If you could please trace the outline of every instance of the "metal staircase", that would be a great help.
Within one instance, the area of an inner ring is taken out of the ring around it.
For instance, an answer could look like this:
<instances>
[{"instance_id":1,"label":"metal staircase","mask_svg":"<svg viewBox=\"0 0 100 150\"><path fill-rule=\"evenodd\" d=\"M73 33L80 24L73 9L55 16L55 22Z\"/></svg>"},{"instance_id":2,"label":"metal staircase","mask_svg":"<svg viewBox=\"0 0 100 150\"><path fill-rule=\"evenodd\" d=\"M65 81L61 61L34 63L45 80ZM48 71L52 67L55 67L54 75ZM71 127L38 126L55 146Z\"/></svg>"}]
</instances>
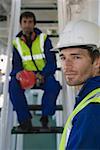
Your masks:
<instances>
[{"instance_id":1,"label":"metal staircase","mask_svg":"<svg viewBox=\"0 0 100 150\"><path fill-rule=\"evenodd\" d=\"M25 0L12 0L11 15L9 19L10 26L8 30L9 32L7 51L7 58L8 56L6 74L5 76L6 78L4 85L3 93L4 95L4 101L3 106L1 112L1 117L0 138L0 150L41 150L39 149L48 150L58 150L62 131L63 131L64 118L66 118L66 103L62 100L68 98L69 100L72 99L72 90L68 88L67 93L67 97L65 93L66 87L64 87L64 91L62 89L58 98L57 103L57 110L55 114L52 118L49 118L50 123L49 127L45 129L41 127L39 119L41 114L41 107L39 102L39 104L35 103L33 107L31 102L29 105L30 110L33 114L33 123L34 127L32 132L15 131L13 127L17 125L16 117L9 99L8 87L9 79L9 74L11 66L11 60L12 50L11 52L12 47L12 43L11 42L15 36L18 32L19 26L19 19L20 11L23 11L28 10L32 11L36 14L37 22L37 26L50 37L54 46L57 42L58 36L65 24L66 12L65 7L66 9L65 0L32 0ZM55 77L62 83L60 84L65 84L63 80L62 79L62 74L61 72L58 54L56 52L58 69L56 72ZM41 98L39 98L40 102ZM62 107L63 105L63 109L62 111ZM59 27L59 32L58 30Z\"/></svg>"},{"instance_id":2,"label":"metal staircase","mask_svg":"<svg viewBox=\"0 0 100 150\"><path fill-rule=\"evenodd\" d=\"M56 150L59 142L57 139L58 133L62 133L63 129L62 125L59 125L59 118L57 121L57 116L60 114L63 109L61 103L61 99L58 99L57 106L56 108L58 112L58 114L56 114L51 118L49 118L50 122L50 126L47 128L42 128L39 122L40 121L37 121L41 114L36 114L40 111L41 113L41 105L39 104L33 104L35 105L29 104L29 108L32 113L33 111L33 122L34 126L33 131L30 132L30 133L26 131L16 131L14 127L12 127L17 125L16 117L14 113L13 115L13 111L12 106L9 100L9 93L7 92L9 80L10 64L11 64L10 59L12 51L11 53L12 46L11 48L11 42L13 38L16 34L18 30L18 19L20 12L20 7L22 12L24 10L26 9L32 11L36 14L37 22L37 26L44 32L48 34L54 44L55 44L58 37L57 27L58 23L57 18L57 2L53 4L53 7L51 6L48 7L46 3L45 7L43 4L41 8L36 6L28 8L20 6L21 2L21 1L16 0L12 0L11 19L10 30L9 35L7 52L8 58L8 64L6 74L6 80L4 84L4 102L3 107L1 113L1 120L4 124L1 126L1 130L0 135L1 135L0 146L0 150L2 149L7 150L37 150L41 149L42 146L43 148L43 150ZM38 141L40 144L44 137L45 140L44 143L43 143L39 145L37 144L36 146L36 141L35 137L36 137L38 136L39 141ZM31 142L35 144L30 146L29 147L28 149L26 148L29 144L30 136L32 141L33 138L35 142ZM47 14L45 13L49 11L47 10L51 11L52 14L54 10L54 15L52 15L48 19L48 12ZM52 16L55 17L56 15L56 19L52 18ZM49 142L45 143L46 139ZM8 143L6 144L5 145L5 140ZM44 11L43 15L41 12L42 11L43 12ZM43 16L40 17L41 13ZM39 20L39 18L41 18L43 19ZM44 16L47 18L42 18L44 17ZM54 75L57 76L57 75L58 74ZM51 141L52 139L53 141L53 142ZM25 142L26 140L27 142L27 143ZM17 27L17 31L16 29Z\"/></svg>"},{"instance_id":3,"label":"metal staircase","mask_svg":"<svg viewBox=\"0 0 100 150\"><path fill-rule=\"evenodd\" d=\"M34 125L36 126L33 125L33 130L29 131L29 133L26 129L26 132L24 129L24 131L20 129L16 129L16 127L13 127L11 131L12 134L25 134L38 133L38 134L45 133L62 133L63 129L63 127L56 126L52 126L52 123L49 127L48 125L48 128L44 128L39 125L39 126ZM35 104L37 105L33 104L31 105L29 105L29 110L34 112L33 114L34 114L33 117L33 121L34 119L34 115L36 119L38 117L41 115L37 115L35 112L38 111L41 111L42 109L41 105L39 105ZM56 110L58 111L62 111L63 109L62 105L56 105Z\"/></svg>"}]
</instances>

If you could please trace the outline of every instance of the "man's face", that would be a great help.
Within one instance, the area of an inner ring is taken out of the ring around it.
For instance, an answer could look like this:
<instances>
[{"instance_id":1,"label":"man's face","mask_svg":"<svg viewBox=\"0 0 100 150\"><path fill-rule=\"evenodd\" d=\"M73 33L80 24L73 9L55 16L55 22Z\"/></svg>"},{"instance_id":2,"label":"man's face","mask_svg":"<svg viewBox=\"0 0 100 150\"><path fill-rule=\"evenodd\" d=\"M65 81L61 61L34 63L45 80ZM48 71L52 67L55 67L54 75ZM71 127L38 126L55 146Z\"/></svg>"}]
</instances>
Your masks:
<instances>
[{"instance_id":1,"label":"man's face","mask_svg":"<svg viewBox=\"0 0 100 150\"><path fill-rule=\"evenodd\" d=\"M93 66L92 61L89 55L87 50L86 49L76 48L66 48L62 50L61 50L60 54L62 69L64 73L67 84L71 86L83 85L84 81L86 81L88 78L93 76L94 64Z\"/></svg>"},{"instance_id":2,"label":"man's face","mask_svg":"<svg viewBox=\"0 0 100 150\"><path fill-rule=\"evenodd\" d=\"M33 18L29 17L23 17L20 24L21 27L23 32L27 35L29 35L32 31L33 33L34 26L34 22Z\"/></svg>"}]
</instances>

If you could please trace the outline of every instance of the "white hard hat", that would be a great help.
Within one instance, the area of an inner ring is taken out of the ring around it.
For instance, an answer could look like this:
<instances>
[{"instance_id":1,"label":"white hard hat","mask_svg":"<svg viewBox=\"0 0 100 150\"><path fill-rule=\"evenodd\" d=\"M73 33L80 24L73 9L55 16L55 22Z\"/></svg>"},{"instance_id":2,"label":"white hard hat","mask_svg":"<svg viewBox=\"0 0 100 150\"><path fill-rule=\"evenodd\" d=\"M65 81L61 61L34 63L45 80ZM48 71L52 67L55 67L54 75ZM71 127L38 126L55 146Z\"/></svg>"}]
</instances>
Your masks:
<instances>
[{"instance_id":1,"label":"white hard hat","mask_svg":"<svg viewBox=\"0 0 100 150\"><path fill-rule=\"evenodd\" d=\"M72 21L68 23L63 31L60 35L59 40L56 47L52 50L56 50L61 48L74 46L89 45L96 45L97 47L97 49L100 45L100 28L97 24L84 20L80 20L78 21Z\"/></svg>"}]
</instances>

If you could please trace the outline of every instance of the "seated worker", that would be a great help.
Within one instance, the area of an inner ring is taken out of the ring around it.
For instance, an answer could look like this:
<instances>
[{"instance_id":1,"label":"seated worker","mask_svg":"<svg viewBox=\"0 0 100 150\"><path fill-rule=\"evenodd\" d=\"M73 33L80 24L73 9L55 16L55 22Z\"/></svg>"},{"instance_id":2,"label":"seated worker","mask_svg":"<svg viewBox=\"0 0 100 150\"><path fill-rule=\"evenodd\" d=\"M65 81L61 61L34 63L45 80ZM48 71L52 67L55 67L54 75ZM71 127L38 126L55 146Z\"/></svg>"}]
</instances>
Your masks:
<instances>
[{"instance_id":1,"label":"seated worker","mask_svg":"<svg viewBox=\"0 0 100 150\"><path fill-rule=\"evenodd\" d=\"M48 125L48 116L52 116L55 112L56 103L57 97L60 91L61 87L58 81L57 82L54 76L54 75L57 68L56 63L56 58L54 54L49 50L52 48L52 44L50 40L47 36L47 35L42 33L39 29L35 27L36 24L36 20L35 15L31 12L23 12L20 17L20 26L22 30L20 31L13 42L13 51L12 66L12 70L10 74L11 78L11 79L9 83L9 95L15 111L16 111L19 124L18 128L20 128L24 130L31 130L32 128L32 120L31 122L32 117L30 112L29 111L27 101L25 95L25 89L22 89L18 78L16 77L21 71L26 70L31 71L35 73L37 79L39 79L38 85L34 85L36 86L32 88L38 87L37 88L44 90L44 93L42 99L42 115L40 119L41 122L43 127L47 127Z\"/></svg>"}]
</instances>

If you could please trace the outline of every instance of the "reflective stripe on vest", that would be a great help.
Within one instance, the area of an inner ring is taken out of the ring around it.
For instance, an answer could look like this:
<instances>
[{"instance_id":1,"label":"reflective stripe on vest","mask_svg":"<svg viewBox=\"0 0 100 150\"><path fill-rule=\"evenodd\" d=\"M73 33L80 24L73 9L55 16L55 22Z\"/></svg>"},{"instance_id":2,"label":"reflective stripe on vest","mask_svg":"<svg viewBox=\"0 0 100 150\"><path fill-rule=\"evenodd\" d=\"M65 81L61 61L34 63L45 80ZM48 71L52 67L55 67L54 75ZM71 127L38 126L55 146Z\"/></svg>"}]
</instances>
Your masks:
<instances>
[{"instance_id":1,"label":"reflective stripe on vest","mask_svg":"<svg viewBox=\"0 0 100 150\"><path fill-rule=\"evenodd\" d=\"M22 61L24 69L33 71L37 71L36 65L35 67L33 60L32 62L32 57L33 57L34 60L37 66L40 71L44 68L45 64L45 60L44 47L44 43L46 39L47 36L44 34L42 33L38 36L37 37L32 44L32 49L31 47L32 51L32 56L31 56L30 50L28 46L23 42L25 41L22 41L18 36L13 42L13 43L15 47L18 51L22 59Z\"/></svg>"},{"instance_id":2,"label":"reflective stripe on vest","mask_svg":"<svg viewBox=\"0 0 100 150\"><path fill-rule=\"evenodd\" d=\"M73 119L77 114L78 113L86 106L90 103L92 102L96 103L100 103L100 88L98 88L94 90L87 95L78 105L73 111L68 118L68 119L65 125L61 140L59 148L59 150L65 150L66 142L66 137L68 129L70 129L71 131L72 125L72 121Z\"/></svg>"}]
</instances>

